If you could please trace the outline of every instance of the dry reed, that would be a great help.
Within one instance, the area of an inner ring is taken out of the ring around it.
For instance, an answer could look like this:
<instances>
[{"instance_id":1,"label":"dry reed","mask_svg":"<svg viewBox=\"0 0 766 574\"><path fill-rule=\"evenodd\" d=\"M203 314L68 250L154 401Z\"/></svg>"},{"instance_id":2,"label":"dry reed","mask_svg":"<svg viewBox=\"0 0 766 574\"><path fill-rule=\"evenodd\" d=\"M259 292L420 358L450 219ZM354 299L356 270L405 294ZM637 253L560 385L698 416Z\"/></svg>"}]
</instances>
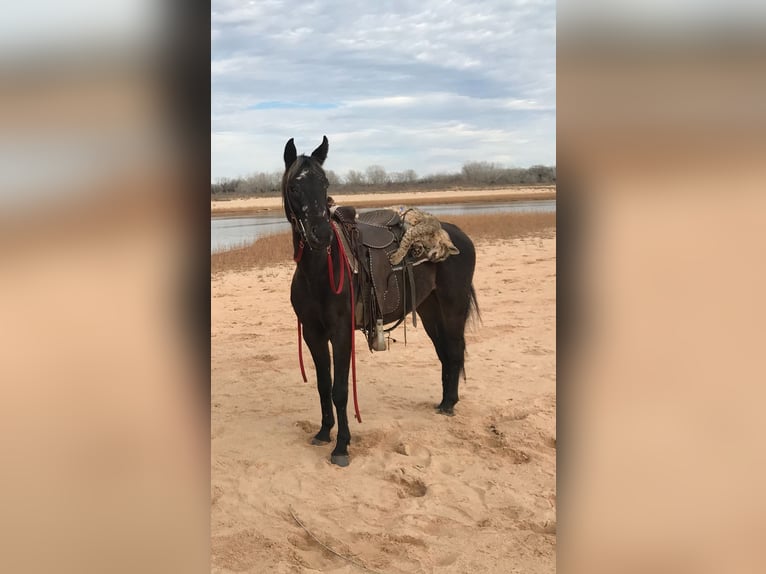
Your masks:
<instances>
[{"instance_id":1,"label":"dry reed","mask_svg":"<svg viewBox=\"0 0 766 574\"><path fill-rule=\"evenodd\" d=\"M515 213L501 213L485 215L465 215L445 216L442 220L458 225L475 242L509 239L531 236L552 236L556 225L556 214L552 212L519 212ZM226 271L239 271L292 262L292 244L290 231L258 239L253 243L211 255L211 272L214 274Z\"/></svg>"}]
</instances>

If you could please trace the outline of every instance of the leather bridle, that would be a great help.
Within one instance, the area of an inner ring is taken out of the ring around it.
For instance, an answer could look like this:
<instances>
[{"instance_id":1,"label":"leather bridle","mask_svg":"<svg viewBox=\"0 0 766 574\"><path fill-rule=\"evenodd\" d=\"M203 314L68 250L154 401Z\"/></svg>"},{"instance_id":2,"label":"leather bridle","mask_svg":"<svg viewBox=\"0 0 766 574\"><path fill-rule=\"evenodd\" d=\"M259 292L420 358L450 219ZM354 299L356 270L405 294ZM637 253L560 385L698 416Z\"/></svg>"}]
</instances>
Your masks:
<instances>
[{"instance_id":1,"label":"leather bridle","mask_svg":"<svg viewBox=\"0 0 766 574\"><path fill-rule=\"evenodd\" d=\"M294 174L298 169L291 168L286 175L283 185L283 199L287 208L290 222L294 232L299 235L301 243L308 246L310 250L313 249L307 235L306 225L304 222L305 217L301 218L297 213L293 206L290 196L290 180ZM327 222L330 223L329 214L328 212Z\"/></svg>"},{"instance_id":2,"label":"leather bridle","mask_svg":"<svg viewBox=\"0 0 766 574\"><path fill-rule=\"evenodd\" d=\"M308 244L308 240L305 226L302 219L297 216L290 199L289 186L286 182L283 192L284 201L288 209L290 222L294 232L298 234L301 240L304 244ZM311 248L310 244L308 248Z\"/></svg>"}]
</instances>

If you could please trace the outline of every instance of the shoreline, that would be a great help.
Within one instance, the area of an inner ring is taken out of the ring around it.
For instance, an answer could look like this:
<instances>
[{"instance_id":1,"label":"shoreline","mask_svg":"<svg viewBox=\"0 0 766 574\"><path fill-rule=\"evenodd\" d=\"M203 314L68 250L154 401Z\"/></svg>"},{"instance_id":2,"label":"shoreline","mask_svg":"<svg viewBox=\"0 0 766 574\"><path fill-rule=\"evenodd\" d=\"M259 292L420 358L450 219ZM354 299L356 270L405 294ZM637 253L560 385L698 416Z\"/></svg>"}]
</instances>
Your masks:
<instances>
[{"instance_id":1,"label":"shoreline","mask_svg":"<svg viewBox=\"0 0 766 574\"><path fill-rule=\"evenodd\" d=\"M476 243L483 241L506 241L522 237L547 236L555 232L556 220L556 213L542 212L525 212L515 213L502 212L490 214L455 215L448 218L450 223L457 225ZM253 268L263 268L271 264L289 263L293 257L291 235L289 229L284 231L263 236L250 243L211 253L211 271L213 275L230 270L247 270Z\"/></svg>"},{"instance_id":2,"label":"shoreline","mask_svg":"<svg viewBox=\"0 0 766 574\"><path fill-rule=\"evenodd\" d=\"M415 204L441 203L443 204L480 202L485 203L530 200L548 200L556 198L556 186L533 186L524 188L468 189L428 191L385 192L354 194L330 194L338 204L353 205L360 208L373 207L383 207L404 202ZM237 215L247 215L280 211L282 207L281 195L271 197L257 197L226 200L211 200L211 217L217 217Z\"/></svg>"}]
</instances>

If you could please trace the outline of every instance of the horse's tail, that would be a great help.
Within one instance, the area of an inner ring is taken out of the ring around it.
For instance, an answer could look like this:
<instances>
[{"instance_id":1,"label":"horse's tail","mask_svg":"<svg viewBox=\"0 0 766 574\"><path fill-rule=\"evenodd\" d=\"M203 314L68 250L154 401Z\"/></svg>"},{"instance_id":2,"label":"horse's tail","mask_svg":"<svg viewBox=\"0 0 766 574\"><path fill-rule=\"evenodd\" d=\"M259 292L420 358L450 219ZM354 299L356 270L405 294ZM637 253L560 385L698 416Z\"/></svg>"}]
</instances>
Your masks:
<instances>
[{"instance_id":1,"label":"horse's tail","mask_svg":"<svg viewBox=\"0 0 766 574\"><path fill-rule=\"evenodd\" d=\"M470 288L469 303L469 309L468 318L478 319L480 323L482 322L476 294L473 283Z\"/></svg>"},{"instance_id":2,"label":"horse's tail","mask_svg":"<svg viewBox=\"0 0 766 574\"><path fill-rule=\"evenodd\" d=\"M482 322L476 294L473 284L470 286L469 303L468 318L473 320L477 319ZM462 373L464 382L467 382L467 377L465 367L463 364Z\"/></svg>"}]
</instances>

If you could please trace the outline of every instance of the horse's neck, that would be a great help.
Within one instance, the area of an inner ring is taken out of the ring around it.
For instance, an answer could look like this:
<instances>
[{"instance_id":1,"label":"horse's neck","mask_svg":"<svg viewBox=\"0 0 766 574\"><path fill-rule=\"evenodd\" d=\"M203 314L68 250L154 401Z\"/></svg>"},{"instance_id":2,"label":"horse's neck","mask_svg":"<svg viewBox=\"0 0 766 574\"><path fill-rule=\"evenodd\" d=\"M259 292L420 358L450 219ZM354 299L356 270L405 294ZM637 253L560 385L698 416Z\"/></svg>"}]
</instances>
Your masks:
<instances>
[{"instance_id":1,"label":"horse's neck","mask_svg":"<svg viewBox=\"0 0 766 574\"><path fill-rule=\"evenodd\" d=\"M297 264L300 270L311 277L318 276L323 276L328 274L327 265L327 252L323 249L313 250L305 243L300 248L300 237L295 233L293 237L294 249L294 255L300 254L300 258Z\"/></svg>"},{"instance_id":2,"label":"horse's neck","mask_svg":"<svg viewBox=\"0 0 766 574\"><path fill-rule=\"evenodd\" d=\"M312 275L327 274L327 255L325 250L311 250L304 246L303 254L297 266L303 270L303 271Z\"/></svg>"},{"instance_id":3,"label":"horse's neck","mask_svg":"<svg viewBox=\"0 0 766 574\"><path fill-rule=\"evenodd\" d=\"M300 259L297 264L299 270L305 275L310 278L310 283L317 288L324 291L326 285L329 289L330 274L328 266L327 253L326 249L320 249L312 250L305 243L304 245ZM343 264L335 237L331 244L331 253L333 268L333 276L334 284L337 285L346 271L340 271ZM294 245L295 253L298 254L300 238L294 235Z\"/></svg>"}]
</instances>

